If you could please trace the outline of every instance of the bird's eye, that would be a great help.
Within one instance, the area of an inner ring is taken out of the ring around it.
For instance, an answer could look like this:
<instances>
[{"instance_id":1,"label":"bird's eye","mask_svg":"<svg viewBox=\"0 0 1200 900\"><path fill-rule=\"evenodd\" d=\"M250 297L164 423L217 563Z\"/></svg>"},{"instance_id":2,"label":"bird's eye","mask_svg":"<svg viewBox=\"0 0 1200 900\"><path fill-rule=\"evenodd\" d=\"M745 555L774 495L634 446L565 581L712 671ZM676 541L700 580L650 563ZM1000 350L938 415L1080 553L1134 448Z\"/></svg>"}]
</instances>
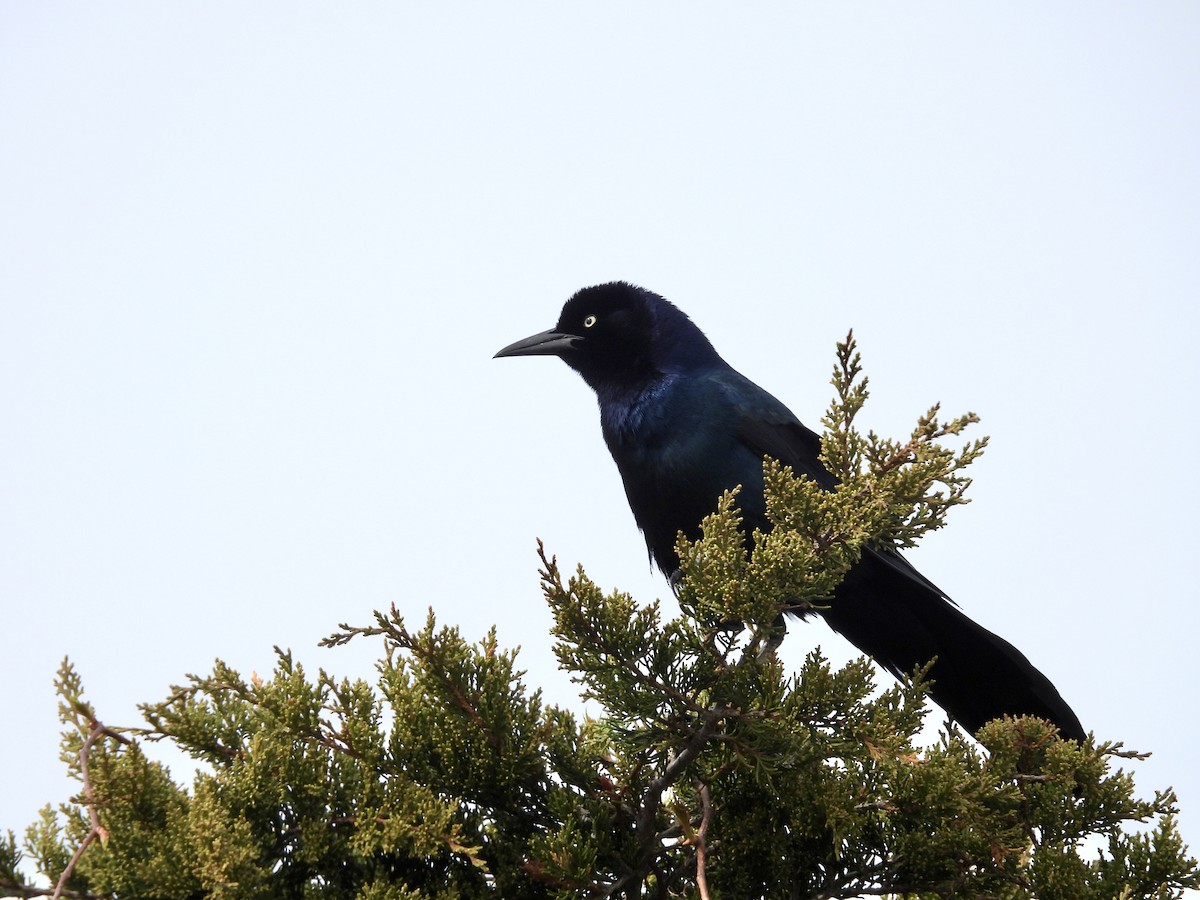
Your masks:
<instances>
[{"instance_id":1,"label":"bird's eye","mask_svg":"<svg viewBox=\"0 0 1200 900\"><path fill-rule=\"evenodd\" d=\"M583 324L585 328L590 328L594 326L597 321L597 317L594 315L589 315L584 319Z\"/></svg>"}]
</instances>

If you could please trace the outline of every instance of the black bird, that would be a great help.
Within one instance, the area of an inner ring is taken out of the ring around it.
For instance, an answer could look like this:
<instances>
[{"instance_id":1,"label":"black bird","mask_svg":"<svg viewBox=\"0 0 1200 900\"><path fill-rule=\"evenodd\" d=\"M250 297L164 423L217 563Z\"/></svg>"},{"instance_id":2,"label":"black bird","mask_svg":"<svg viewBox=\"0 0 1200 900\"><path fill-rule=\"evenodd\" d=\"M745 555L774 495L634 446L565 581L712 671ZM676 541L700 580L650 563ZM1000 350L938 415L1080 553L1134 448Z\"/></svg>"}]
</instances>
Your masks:
<instances>
[{"instance_id":1,"label":"black bird","mask_svg":"<svg viewBox=\"0 0 1200 900\"><path fill-rule=\"evenodd\" d=\"M726 364L697 326L678 307L649 291L621 281L582 289L566 302L555 328L503 347L495 356L556 355L578 372L597 394L603 435L621 474L630 505L656 565L669 577L680 567L674 547L678 531L696 540L703 517L713 512L721 492L742 484L738 502L748 534L771 527L765 515L762 462L770 455L829 490L836 482L819 461L820 439L777 399ZM853 566L821 614L831 627L899 678L933 659L931 697L972 734L989 720L1005 715L1035 715L1054 723L1065 738L1085 739L1079 720L1049 680L1011 644L972 621L898 553L864 547L860 561Z\"/></svg>"}]
</instances>

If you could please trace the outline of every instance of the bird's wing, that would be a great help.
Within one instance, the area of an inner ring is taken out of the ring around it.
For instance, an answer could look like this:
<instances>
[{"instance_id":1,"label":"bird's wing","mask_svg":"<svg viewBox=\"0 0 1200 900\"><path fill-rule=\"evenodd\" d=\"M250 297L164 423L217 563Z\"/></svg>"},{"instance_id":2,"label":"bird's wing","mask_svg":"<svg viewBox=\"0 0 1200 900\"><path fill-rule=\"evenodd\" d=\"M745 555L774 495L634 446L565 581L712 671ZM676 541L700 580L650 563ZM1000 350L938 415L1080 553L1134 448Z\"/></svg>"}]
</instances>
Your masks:
<instances>
[{"instance_id":1,"label":"bird's wing","mask_svg":"<svg viewBox=\"0 0 1200 900\"><path fill-rule=\"evenodd\" d=\"M791 467L796 475L805 475L825 489L832 490L836 485L836 480L820 462L821 438L817 433L808 428L779 400L738 373L731 370L720 377L721 388L732 401L738 412L738 435L741 442L760 457L769 456Z\"/></svg>"},{"instance_id":2,"label":"bird's wing","mask_svg":"<svg viewBox=\"0 0 1200 900\"><path fill-rule=\"evenodd\" d=\"M736 392L742 413L739 423L739 435L744 444L760 456L769 456L791 467L795 475L803 474L826 490L834 490L838 481L820 462L821 436L801 423L793 413L776 398L739 375L737 380L730 380L729 388ZM880 562L900 576L914 581L947 600L945 593L923 575L897 551L868 548L863 549L864 554L878 556Z\"/></svg>"},{"instance_id":3,"label":"bird's wing","mask_svg":"<svg viewBox=\"0 0 1200 900\"><path fill-rule=\"evenodd\" d=\"M759 456L773 458L792 468L794 474L806 476L825 489L832 490L836 485L836 478L820 463L821 437L793 418L789 421L784 419L768 418L758 415L746 415L739 424L739 434L742 441Z\"/></svg>"}]
</instances>

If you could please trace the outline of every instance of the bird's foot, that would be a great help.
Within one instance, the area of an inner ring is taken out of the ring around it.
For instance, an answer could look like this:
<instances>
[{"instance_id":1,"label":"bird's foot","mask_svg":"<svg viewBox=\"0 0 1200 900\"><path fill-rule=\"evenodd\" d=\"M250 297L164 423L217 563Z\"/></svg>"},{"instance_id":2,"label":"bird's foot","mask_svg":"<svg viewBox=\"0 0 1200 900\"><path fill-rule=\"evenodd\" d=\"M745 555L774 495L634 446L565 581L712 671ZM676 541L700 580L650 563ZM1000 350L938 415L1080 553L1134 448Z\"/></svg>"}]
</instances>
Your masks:
<instances>
[{"instance_id":1,"label":"bird's foot","mask_svg":"<svg viewBox=\"0 0 1200 900\"><path fill-rule=\"evenodd\" d=\"M670 588L678 600L681 583L684 577L681 569L677 568L668 575L667 579Z\"/></svg>"},{"instance_id":2,"label":"bird's foot","mask_svg":"<svg viewBox=\"0 0 1200 900\"><path fill-rule=\"evenodd\" d=\"M761 636L766 636L767 640L758 654L758 659L763 660L773 657L786 636L787 630L786 622L783 613L779 613L769 630L765 630Z\"/></svg>"}]
</instances>

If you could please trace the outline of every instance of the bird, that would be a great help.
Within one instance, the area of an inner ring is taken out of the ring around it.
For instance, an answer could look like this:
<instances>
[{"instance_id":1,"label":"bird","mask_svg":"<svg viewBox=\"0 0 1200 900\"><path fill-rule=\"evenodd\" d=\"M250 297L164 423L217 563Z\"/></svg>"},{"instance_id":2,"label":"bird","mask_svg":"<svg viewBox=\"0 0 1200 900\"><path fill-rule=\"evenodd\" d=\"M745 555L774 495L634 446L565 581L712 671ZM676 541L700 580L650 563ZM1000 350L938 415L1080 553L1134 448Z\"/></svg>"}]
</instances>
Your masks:
<instances>
[{"instance_id":1,"label":"bird","mask_svg":"<svg viewBox=\"0 0 1200 900\"><path fill-rule=\"evenodd\" d=\"M714 511L723 492L740 485L736 500L748 536L771 528L765 512L763 461L770 456L829 490L838 482L820 461L821 437L807 427L780 401L729 365L684 311L657 293L621 280L583 288L568 298L554 327L503 347L494 357L556 356L577 372L596 393L603 437L620 473L628 501L654 564L670 579L678 578L677 534L697 540L703 519ZM1087 737L1079 719L1048 678L1009 642L975 622L901 554L887 547L865 546L826 605L816 611L838 633L896 677L903 678L931 662L929 696L972 735L988 721L1005 716L1034 715L1055 725L1062 737L1082 741ZM804 617L812 611L791 611Z\"/></svg>"}]
</instances>

